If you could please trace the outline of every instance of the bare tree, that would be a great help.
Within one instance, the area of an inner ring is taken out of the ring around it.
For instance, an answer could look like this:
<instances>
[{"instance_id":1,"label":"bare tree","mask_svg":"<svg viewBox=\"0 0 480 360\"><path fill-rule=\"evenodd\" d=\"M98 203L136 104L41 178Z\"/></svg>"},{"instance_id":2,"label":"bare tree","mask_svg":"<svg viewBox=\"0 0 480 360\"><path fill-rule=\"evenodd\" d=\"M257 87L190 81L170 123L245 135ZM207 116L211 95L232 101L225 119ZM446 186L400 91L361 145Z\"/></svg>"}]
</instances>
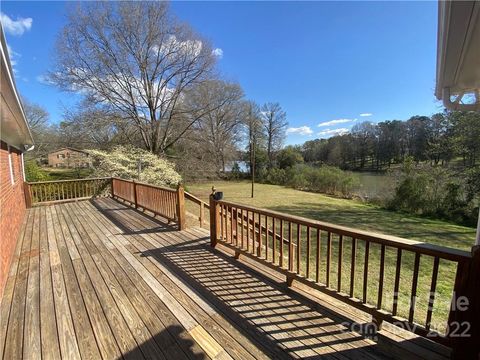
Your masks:
<instances>
[{"instance_id":1,"label":"bare tree","mask_svg":"<svg viewBox=\"0 0 480 360\"><path fill-rule=\"evenodd\" d=\"M56 127L49 124L49 114L47 110L40 105L23 98L22 102L25 114L35 142L34 151L28 152L26 156L29 158L40 158L46 154L51 148L56 146L57 138L57 131Z\"/></svg>"},{"instance_id":2,"label":"bare tree","mask_svg":"<svg viewBox=\"0 0 480 360\"><path fill-rule=\"evenodd\" d=\"M274 164L274 158L277 151L281 149L286 136L286 129L288 125L286 118L286 113L282 109L279 103L267 103L262 106L261 112L263 124L266 136L267 144L268 168L272 168Z\"/></svg>"},{"instance_id":3,"label":"bare tree","mask_svg":"<svg viewBox=\"0 0 480 360\"><path fill-rule=\"evenodd\" d=\"M256 152L259 146L261 146L265 139L265 135L263 131L262 124L262 120L259 106L253 101L250 101L245 104L245 112L244 121L246 133L248 141L249 156L251 181L251 197L254 197L255 170L256 160Z\"/></svg>"},{"instance_id":4,"label":"bare tree","mask_svg":"<svg viewBox=\"0 0 480 360\"><path fill-rule=\"evenodd\" d=\"M23 97L22 101L25 114L30 128L33 133L40 131L47 126L49 118L49 114L46 109L39 105L31 102L24 98Z\"/></svg>"},{"instance_id":5,"label":"bare tree","mask_svg":"<svg viewBox=\"0 0 480 360\"><path fill-rule=\"evenodd\" d=\"M236 156L237 150L236 145L239 140L240 134L240 129L244 108L242 101L243 92L240 86L236 84L218 80L206 82L197 88L194 94L190 94L187 101L194 103L193 107L198 108L207 108L210 106L213 110L208 112L198 120L194 127L195 131L193 140L214 162L217 173L224 173L228 162L233 160Z\"/></svg>"},{"instance_id":6,"label":"bare tree","mask_svg":"<svg viewBox=\"0 0 480 360\"><path fill-rule=\"evenodd\" d=\"M186 91L201 83L210 75L215 62L215 56L209 43L198 35L187 25L179 22L170 14L168 4L164 2L95 2L80 4L71 11L66 24L57 40L56 61L56 68L50 75L51 80L65 90L83 93L87 97L98 105L119 113L137 129L145 148L151 152L162 153L178 141L198 119L212 108L197 108L193 109L184 107Z\"/></svg>"},{"instance_id":7,"label":"bare tree","mask_svg":"<svg viewBox=\"0 0 480 360\"><path fill-rule=\"evenodd\" d=\"M135 127L128 121L121 116L118 112L110 111L104 107L100 107L93 106L84 100L79 106L73 109L67 109L63 114L64 120L59 127L64 137L81 148L87 147L101 149L108 149L115 145L126 144L141 146L141 140Z\"/></svg>"}]
</instances>

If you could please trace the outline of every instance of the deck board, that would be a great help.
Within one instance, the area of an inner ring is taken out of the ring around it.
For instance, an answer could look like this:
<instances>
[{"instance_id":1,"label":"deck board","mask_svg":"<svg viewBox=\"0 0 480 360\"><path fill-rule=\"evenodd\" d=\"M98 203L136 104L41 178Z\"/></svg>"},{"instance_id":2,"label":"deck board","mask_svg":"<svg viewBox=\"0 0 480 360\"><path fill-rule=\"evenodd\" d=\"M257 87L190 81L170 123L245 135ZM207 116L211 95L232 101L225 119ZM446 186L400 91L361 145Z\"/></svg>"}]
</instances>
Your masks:
<instances>
[{"instance_id":1,"label":"deck board","mask_svg":"<svg viewBox=\"0 0 480 360\"><path fill-rule=\"evenodd\" d=\"M225 254L210 248L208 234L204 229L192 228L181 232L111 198L42 206L28 210L14 255L0 309L0 357L6 359L36 358L55 359L220 359L288 359L292 358L359 359L370 360L387 358L376 349L374 342L348 330L333 313L314 306Z\"/></svg>"}]
</instances>

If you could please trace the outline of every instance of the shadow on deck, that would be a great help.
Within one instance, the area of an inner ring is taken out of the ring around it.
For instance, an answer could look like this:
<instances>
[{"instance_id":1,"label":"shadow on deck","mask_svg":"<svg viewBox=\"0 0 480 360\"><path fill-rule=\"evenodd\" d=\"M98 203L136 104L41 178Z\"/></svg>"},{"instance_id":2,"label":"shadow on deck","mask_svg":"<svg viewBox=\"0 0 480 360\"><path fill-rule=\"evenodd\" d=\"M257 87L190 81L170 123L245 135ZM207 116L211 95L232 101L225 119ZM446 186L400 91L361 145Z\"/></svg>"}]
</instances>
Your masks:
<instances>
[{"instance_id":1,"label":"shadow on deck","mask_svg":"<svg viewBox=\"0 0 480 360\"><path fill-rule=\"evenodd\" d=\"M279 284L221 251L210 247L208 231L198 228L178 231L166 224L112 199L103 199L33 208L29 210L10 274L1 307L1 353L4 358L41 357L84 358L236 359L297 358L310 359L323 357L334 359L381 359L390 357L375 342L349 330L342 318L330 308L326 308ZM405 353L388 353L398 358L408 355L422 357L413 341L405 341ZM440 354L432 353L428 358L443 358Z\"/></svg>"}]
</instances>

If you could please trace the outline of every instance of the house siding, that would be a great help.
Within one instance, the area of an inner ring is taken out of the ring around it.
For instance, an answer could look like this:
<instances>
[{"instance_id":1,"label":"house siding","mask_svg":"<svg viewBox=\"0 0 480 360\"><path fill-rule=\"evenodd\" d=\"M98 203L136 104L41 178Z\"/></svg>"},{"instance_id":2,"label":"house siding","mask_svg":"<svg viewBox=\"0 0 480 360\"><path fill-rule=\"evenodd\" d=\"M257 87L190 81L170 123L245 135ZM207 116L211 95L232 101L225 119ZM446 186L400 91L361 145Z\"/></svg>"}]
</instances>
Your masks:
<instances>
[{"instance_id":1,"label":"house siding","mask_svg":"<svg viewBox=\"0 0 480 360\"><path fill-rule=\"evenodd\" d=\"M90 166L90 159L88 154L72 149L66 148L48 154L48 165L51 167L63 167L67 168L86 167Z\"/></svg>"},{"instance_id":2,"label":"house siding","mask_svg":"<svg viewBox=\"0 0 480 360\"><path fill-rule=\"evenodd\" d=\"M12 184L10 172L9 150L7 144L2 141L0 149L0 299L3 293L13 255L19 234L20 229L25 215L25 200L23 188L23 169L21 152L10 146L11 159L14 176L14 183Z\"/></svg>"}]
</instances>

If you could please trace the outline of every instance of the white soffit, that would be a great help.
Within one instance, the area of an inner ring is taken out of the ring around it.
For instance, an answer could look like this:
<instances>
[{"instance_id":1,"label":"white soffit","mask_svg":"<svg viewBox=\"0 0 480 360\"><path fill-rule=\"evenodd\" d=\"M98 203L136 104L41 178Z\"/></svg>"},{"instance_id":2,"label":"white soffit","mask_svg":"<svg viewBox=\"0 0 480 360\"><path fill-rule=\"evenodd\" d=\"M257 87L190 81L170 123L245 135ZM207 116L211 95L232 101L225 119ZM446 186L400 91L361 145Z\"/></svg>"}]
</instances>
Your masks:
<instances>
[{"instance_id":1,"label":"white soffit","mask_svg":"<svg viewBox=\"0 0 480 360\"><path fill-rule=\"evenodd\" d=\"M33 145L33 140L17 90L10 61L4 33L2 25L0 27L0 106L0 139L10 145L22 151L25 151L25 146L29 146Z\"/></svg>"},{"instance_id":2,"label":"white soffit","mask_svg":"<svg viewBox=\"0 0 480 360\"><path fill-rule=\"evenodd\" d=\"M437 52L437 81L435 93L436 97L442 100L447 108L461 110L480 110L480 1L439 1L438 37Z\"/></svg>"}]
</instances>

